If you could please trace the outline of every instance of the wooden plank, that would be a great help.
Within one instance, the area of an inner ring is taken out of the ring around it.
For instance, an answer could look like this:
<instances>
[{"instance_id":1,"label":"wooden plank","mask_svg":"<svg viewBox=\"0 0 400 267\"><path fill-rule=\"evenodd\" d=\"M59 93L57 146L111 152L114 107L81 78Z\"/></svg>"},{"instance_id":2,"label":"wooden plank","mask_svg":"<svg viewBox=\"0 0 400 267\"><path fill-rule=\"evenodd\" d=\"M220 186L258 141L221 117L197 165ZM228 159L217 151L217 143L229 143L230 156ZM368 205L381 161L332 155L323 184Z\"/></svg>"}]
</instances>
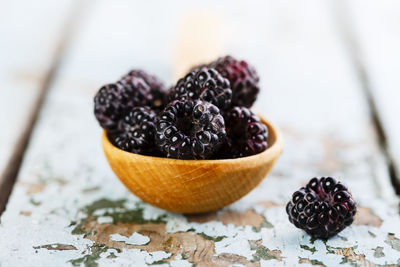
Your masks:
<instances>
[{"instance_id":1,"label":"wooden plank","mask_svg":"<svg viewBox=\"0 0 400 267\"><path fill-rule=\"evenodd\" d=\"M57 4L53 1L45 1L39 5L31 1L9 1L2 3L0 23L0 56L2 64L0 64L0 79L2 90L0 90L0 123L3 127L0 134L0 214L3 209L21 160L32 127L45 90L46 84L51 76L51 71L58 56L60 42L63 38L63 30L73 1L61 1ZM21 7L26 10L30 12L21 12Z\"/></svg>"},{"instance_id":2,"label":"wooden plank","mask_svg":"<svg viewBox=\"0 0 400 267\"><path fill-rule=\"evenodd\" d=\"M351 1L342 5L349 8L347 24L347 28L353 31L355 39L353 43L355 55L359 60L361 70L365 73L366 85L370 92L372 100L376 106L376 111L383 128L386 148L389 154L390 160L393 161L395 183L400 193L400 120L397 118L400 113L400 106L398 102L400 94L398 89L400 85L400 77L399 73L400 65L400 35L399 31L400 19L400 4L398 1L387 0L378 2L372 1Z\"/></svg>"},{"instance_id":3,"label":"wooden plank","mask_svg":"<svg viewBox=\"0 0 400 267\"><path fill-rule=\"evenodd\" d=\"M216 213L194 216L186 216L169 213L147 205L130 194L113 175L104 158L100 145L100 130L92 114L91 99L95 91L102 83L113 81L133 64L151 70L164 78L170 76L167 60L174 45L174 27L179 21L179 15L192 8L170 0L168 6L172 13L164 14L162 5L156 10L150 2L140 3L99 1L80 29L44 107L17 183L6 211L1 218L0 233L1 237L0 264L10 266L28 261L33 265L65 265L69 264L132 265L138 266L165 262L171 266L190 266L192 262L200 266L241 264L246 266L273 265L295 266L302 264L333 266L400 264L398 200L393 193L384 161L377 144L362 91L328 8L319 0L305 2L276 1L263 4L251 2L248 7L252 12L244 13L241 6L226 2L212 2L216 12L223 10L227 20L227 32L236 33L229 37L229 51L254 63L261 73L263 89L257 108L282 127L285 139L285 151L272 174L250 194L234 204ZM319 175L332 175L340 178L349 185L359 205L359 211L356 223L329 241L312 240L288 222L284 208L293 191L303 185L309 178ZM130 16L132 11L150 16ZM256 30L245 25L259 25ZM126 34L134 29L136 34Z\"/></svg>"}]
</instances>

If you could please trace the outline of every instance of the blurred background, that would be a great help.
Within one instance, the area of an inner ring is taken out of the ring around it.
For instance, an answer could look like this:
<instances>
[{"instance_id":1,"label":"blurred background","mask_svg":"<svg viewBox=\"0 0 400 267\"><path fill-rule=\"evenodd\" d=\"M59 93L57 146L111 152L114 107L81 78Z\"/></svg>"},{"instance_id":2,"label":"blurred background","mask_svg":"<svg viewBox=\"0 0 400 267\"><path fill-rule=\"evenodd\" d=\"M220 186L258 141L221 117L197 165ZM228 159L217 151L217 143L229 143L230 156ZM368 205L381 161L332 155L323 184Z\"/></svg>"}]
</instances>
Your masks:
<instances>
[{"instance_id":1,"label":"blurred background","mask_svg":"<svg viewBox=\"0 0 400 267\"><path fill-rule=\"evenodd\" d=\"M397 115L400 111L398 103L400 80L400 2L392 0L376 1L320 1L316 0L298 1L208 1L112 1L44 0L40 2L18 0L12 1L2 0L0 4L0 104L0 169L3 173L3 183L16 175L28 142L37 135L42 140L58 140L57 145L63 148L72 142L77 149L88 150L87 142L94 142L101 132L92 114L92 97L103 84L113 82L133 68L140 68L158 76L170 86L194 64L229 54L247 61L256 68L261 78L261 92L254 108L281 126L286 138L286 149L275 175L290 177L300 173L305 176L328 172L358 176L354 183L366 176L371 177L383 169L389 183L398 186L398 168L400 161L400 125ZM365 187L375 187L372 183L365 183Z\"/></svg>"}]
</instances>

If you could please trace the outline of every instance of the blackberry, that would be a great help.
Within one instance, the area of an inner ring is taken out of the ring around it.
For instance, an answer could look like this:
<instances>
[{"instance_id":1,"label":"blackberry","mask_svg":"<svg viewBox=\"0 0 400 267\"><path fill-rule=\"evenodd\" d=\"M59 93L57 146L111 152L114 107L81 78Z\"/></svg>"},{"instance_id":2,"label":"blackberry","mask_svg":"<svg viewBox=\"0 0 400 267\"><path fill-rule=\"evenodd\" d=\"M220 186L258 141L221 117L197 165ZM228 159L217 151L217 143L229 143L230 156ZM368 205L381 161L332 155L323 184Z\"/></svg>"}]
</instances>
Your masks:
<instances>
[{"instance_id":1,"label":"blackberry","mask_svg":"<svg viewBox=\"0 0 400 267\"><path fill-rule=\"evenodd\" d=\"M331 177L312 178L307 185L294 193L291 201L287 204L286 209L290 222L298 228L302 229L315 238L327 239L337 234L352 223L356 212L356 204L346 186Z\"/></svg>"},{"instance_id":2,"label":"blackberry","mask_svg":"<svg viewBox=\"0 0 400 267\"><path fill-rule=\"evenodd\" d=\"M252 111L245 107L235 107L225 113L224 117L226 125L227 136L226 141L222 146L218 154L218 157L223 158L236 158L254 155L263 152L267 147L268 129Z\"/></svg>"},{"instance_id":3,"label":"blackberry","mask_svg":"<svg viewBox=\"0 0 400 267\"><path fill-rule=\"evenodd\" d=\"M259 77L255 69L244 60L238 60L230 56L226 56L218 59L206 65L202 65L192 68L192 71L206 66L210 68L214 68L216 70L225 78L229 80L232 93L232 105L236 106L240 106L251 107L256 100L258 94L260 90L259 85Z\"/></svg>"},{"instance_id":4,"label":"blackberry","mask_svg":"<svg viewBox=\"0 0 400 267\"><path fill-rule=\"evenodd\" d=\"M102 127L109 132L114 132L118 130L118 124L124 113L127 108L133 105L130 99L130 95L124 87L120 84L116 83L117 84L109 84L104 86L100 88L94 98L94 113L96 118L101 126Z\"/></svg>"},{"instance_id":5,"label":"blackberry","mask_svg":"<svg viewBox=\"0 0 400 267\"><path fill-rule=\"evenodd\" d=\"M215 105L201 100L175 100L169 104L161 114L156 127L156 143L160 150L169 158L188 159L208 159L224 140L226 136L224 119L219 110Z\"/></svg>"},{"instance_id":6,"label":"blackberry","mask_svg":"<svg viewBox=\"0 0 400 267\"><path fill-rule=\"evenodd\" d=\"M140 107L147 106L152 103L152 98L150 85L142 78L138 76L128 75L126 75L117 82L117 83L121 85L128 94L130 103L132 103L131 107Z\"/></svg>"},{"instance_id":7,"label":"blackberry","mask_svg":"<svg viewBox=\"0 0 400 267\"><path fill-rule=\"evenodd\" d=\"M138 107L134 108L128 113L124 117L119 123L119 127L120 131L114 134L109 135L111 141L114 145L123 150L130 152L141 154L148 154L153 152L152 150L155 146L154 142L155 128L156 113L148 107Z\"/></svg>"},{"instance_id":8,"label":"blackberry","mask_svg":"<svg viewBox=\"0 0 400 267\"><path fill-rule=\"evenodd\" d=\"M183 78L178 81L175 87L172 88L169 94L168 99L170 102L174 100L196 100L198 99L209 102L213 104L222 110L227 110L231 105L232 93L230 86L229 81L221 76L215 69L203 67L189 73Z\"/></svg>"},{"instance_id":9,"label":"blackberry","mask_svg":"<svg viewBox=\"0 0 400 267\"><path fill-rule=\"evenodd\" d=\"M133 69L129 73L122 77L121 81L128 81L134 77L140 78L144 80L150 88L150 91L146 98L148 102L146 104L150 106L155 110L160 111L165 108L166 104L167 90L164 84L156 77L145 72L145 71L137 69Z\"/></svg>"}]
</instances>

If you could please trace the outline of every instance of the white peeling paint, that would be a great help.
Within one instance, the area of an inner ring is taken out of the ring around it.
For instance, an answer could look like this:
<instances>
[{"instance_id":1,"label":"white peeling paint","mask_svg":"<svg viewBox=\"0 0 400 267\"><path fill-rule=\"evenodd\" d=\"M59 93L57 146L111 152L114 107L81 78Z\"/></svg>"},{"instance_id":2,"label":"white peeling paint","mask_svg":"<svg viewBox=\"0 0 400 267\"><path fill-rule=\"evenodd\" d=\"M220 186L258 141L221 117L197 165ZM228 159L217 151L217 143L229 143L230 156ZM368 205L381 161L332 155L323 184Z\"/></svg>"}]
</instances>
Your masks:
<instances>
[{"instance_id":1,"label":"white peeling paint","mask_svg":"<svg viewBox=\"0 0 400 267\"><path fill-rule=\"evenodd\" d=\"M129 245L145 245L149 243L150 242L150 238L149 237L136 232L135 232L129 237L123 236L119 234L114 234L110 235L110 240L112 241L123 242Z\"/></svg>"},{"instance_id":2,"label":"white peeling paint","mask_svg":"<svg viewBox=\"0 0 400 267\"><path fill-rule=\"evenodd\" d=\"M102 216L97 218L97 222L100 224L109 224L113 222L113 218L109 216Z\"/></svg>"}]
</instances>

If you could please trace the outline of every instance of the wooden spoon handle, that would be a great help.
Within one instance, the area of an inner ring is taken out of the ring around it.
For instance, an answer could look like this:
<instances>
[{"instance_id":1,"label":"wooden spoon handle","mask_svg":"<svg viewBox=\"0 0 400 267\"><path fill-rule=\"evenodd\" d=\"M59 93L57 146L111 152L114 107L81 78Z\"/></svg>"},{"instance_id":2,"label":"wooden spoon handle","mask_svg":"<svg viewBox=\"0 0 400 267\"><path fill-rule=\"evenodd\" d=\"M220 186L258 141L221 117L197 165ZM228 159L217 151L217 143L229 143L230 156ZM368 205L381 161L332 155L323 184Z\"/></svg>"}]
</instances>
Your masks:
<instances>
[{"instance_id":1,"label":"wooden spoon handle","mask_svg":"<svg viewBox=\"0 0 400 267\"><path fill-rule=\"evenodd\" d=\"M173 76L174 82L181 78L194 66L211 61L222 55L223 48L224 32L221 18L207 11L193 11L195 12L190 12L184 17L181 20L177 38L175 38L176 42L173 64Z\"/></svg>"}]
</instances>

